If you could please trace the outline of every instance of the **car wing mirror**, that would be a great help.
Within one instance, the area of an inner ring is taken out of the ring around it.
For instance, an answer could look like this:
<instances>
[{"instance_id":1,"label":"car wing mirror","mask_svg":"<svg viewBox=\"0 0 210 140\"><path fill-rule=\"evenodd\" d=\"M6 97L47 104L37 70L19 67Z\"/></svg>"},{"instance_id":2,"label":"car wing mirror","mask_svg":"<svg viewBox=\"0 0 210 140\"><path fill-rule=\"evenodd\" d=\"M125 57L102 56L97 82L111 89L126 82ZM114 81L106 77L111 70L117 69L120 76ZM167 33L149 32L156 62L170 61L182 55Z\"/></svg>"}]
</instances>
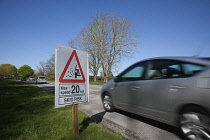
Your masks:
<instances>
[{"instance_id":1,"label":"car wing mirror","mask_svg":"<svg viewBox=\"0 0 210 140\"><path fill-rule=\"evenodd\" d=\"M120 77L116 76L115 78L114 76L114 82L120 82Z\"/></svg>"}]
</instances>

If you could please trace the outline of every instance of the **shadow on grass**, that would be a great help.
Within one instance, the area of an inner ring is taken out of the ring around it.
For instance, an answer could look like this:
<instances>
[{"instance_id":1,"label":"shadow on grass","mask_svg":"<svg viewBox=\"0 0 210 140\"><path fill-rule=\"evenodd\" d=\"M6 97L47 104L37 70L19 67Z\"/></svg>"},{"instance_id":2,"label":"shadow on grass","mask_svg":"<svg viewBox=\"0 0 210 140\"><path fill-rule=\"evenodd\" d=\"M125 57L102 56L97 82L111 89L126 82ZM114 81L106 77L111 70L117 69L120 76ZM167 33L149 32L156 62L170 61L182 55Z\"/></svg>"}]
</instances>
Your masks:
<instances>
[{"instance_id":1,"label":"shadow on grass","mask_svg":"<svg viewBox=\"0 0 210 140\"><path fill-rule=\"evenodd\" d=\"M79 133L81 133L88 127L90 123L94 123L98 124L101 122L102 122L104 116L106 112L107 111L103 111L103 112L98 113L90 117L85 118L82 123L79 124L80 130L79 128Z\"/></svg>"},{"instance_id":2,"label":"shadow on grass","mask_svg":"<svg viewBox=\"0 0 210 140\"><path fill-rule=\"evenodd\" d=\"M42 88L47 90L53 94L54 97L55 95L55 86L45 86L47 87L42 87Z\"/></svg>"}]
</instances>

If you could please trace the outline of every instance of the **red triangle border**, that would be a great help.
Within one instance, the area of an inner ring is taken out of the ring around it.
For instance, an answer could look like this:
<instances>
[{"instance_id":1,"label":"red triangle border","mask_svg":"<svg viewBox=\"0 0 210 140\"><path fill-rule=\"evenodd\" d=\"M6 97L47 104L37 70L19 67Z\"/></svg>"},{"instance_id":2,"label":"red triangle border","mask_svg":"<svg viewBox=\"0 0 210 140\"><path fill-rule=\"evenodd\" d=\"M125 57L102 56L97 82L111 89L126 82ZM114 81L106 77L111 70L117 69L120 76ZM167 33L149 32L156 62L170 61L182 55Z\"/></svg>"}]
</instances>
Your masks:
<instances>
[{"instance_id":1,"label":"red triangle border","mask_svg":"<svg viewBox=\"0 0 210 140\"><path fill-rule=\"evenodd\" d=\"M72 54L71 55L66 64L66 66L65 66L63 71L59 79L59 82L62 83L85 83L85 78L82 70L78 56L76 52L76 50L73 50ZM76 80L78 79L63 79L66 72L74 56L75 56L78 66L82 76L82 79Z\"/></svg>"}]
</instances>

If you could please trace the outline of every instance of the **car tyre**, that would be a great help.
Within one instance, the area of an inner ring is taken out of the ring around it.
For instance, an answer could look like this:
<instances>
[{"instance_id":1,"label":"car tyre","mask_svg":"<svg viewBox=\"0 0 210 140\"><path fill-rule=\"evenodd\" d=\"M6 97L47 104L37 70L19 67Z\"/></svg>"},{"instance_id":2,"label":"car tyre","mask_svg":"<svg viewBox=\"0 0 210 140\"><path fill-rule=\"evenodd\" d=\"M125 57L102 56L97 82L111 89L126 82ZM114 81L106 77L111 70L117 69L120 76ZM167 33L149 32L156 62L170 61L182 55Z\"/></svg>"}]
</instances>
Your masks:
<instances>
[{"instance_id":1,"label":"car tyre","mask_svg":"<svg viewBox=\"0 0 210 140\"><path fill-rule=\"evenodd\" d=\"M208 114L204 111L199 108L193 108L195 107L186 109L181 113L179 121L181 131L183 135L186 140L210 140L210 118Z\"/></svg>"},{"instance_id":2,"label":"car tyre","mask_svg":"<svg viewBox=\"0 0 210 140\"><path fill-rule=\"evenodd\" d=\"M115 109L110 95L108 94L110 93L105 93L103 96L103 106L105 110L105 111L109 112L113 112Z\"/></svg>"}]
</instances>

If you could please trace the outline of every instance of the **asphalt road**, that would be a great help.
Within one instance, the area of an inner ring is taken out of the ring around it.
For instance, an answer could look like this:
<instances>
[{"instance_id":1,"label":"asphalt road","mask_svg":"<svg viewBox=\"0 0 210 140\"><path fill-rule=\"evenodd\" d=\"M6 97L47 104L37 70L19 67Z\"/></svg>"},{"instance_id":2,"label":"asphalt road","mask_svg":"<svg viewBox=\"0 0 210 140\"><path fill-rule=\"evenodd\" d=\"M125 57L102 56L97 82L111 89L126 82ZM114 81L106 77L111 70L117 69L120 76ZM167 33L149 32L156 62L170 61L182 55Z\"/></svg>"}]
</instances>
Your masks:
<instances>
[{"instance_id":1,"label":"asphalt road","mask_svg":"<svg viewBox=\"0 0 210 140\"><path fill-rule=\"evenodd\" d=\"M133 140L181 140L180 134L177 128L168 125L155 121L133 114L119 110L113 113L105 112L102 106L100 95L101 86L94 85L90 85L89 93L90 93L89 97L90 101L87 103L79 104L79 109L86 113L93 121L106 129L107 129L114 132L120 132L122 136L126 139ZM55 88L54 82L49 82L46 84L35 84L38 86L42 88L44 88L48 90L53 94L54 94ZM34 82L28 82L34 84L36 83Z\"/></svg>"}]
</instances>

